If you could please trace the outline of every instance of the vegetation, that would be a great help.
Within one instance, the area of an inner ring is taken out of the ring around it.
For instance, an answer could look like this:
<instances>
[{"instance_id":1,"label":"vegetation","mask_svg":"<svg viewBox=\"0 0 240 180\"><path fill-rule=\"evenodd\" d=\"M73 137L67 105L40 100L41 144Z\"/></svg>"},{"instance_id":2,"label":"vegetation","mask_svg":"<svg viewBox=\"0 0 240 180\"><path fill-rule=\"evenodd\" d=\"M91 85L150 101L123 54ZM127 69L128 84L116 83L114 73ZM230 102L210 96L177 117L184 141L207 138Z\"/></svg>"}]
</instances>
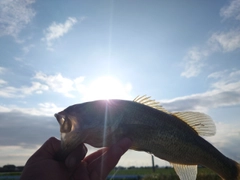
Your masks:
<instances>
[{"instance_id":1,"label":"vegetation","mask_svg":"<svg viewBox=\"0 0 240 180\"><path fill-rule=\"evenodd\" d=\"M162 168L156 168L154 173L152 169L153 168L148 167L136 168L131 167L129 168L125 168L119 167L121 168L115 168L110 174L115 176L120 175L132 175L141 176L142 178L142 180L179 180L179 178L175 172L173 168L168 167ZM221 180L221 178L215 173L207 168L201 168L198 168L197 180Z\"/></svg>"},{"instance_id":2,"label":"vegetation","mask_svg":"<svg viewBox=\"0 0 240 180\"><path fill-rule=\"evenodd\" d=\"M21 174L21 172L2 172L4 173L0 173L0 176L20 176Z\"/></svg>"},{"instance_id":3,"label":"vegetation","mask_svg":"<svg viewBox=\"0 0 240 180\"><path fill-rule=\"evenodd\" d=\"M0 172L0 177L3 176L20 176L21 174L21 172L2 172L1 174Z\"/></svg>"},{"instance_id":4,"label":"vegetation","mask_svg":"<svg viewBox=\"0 0 240 180\"><path fill-rule=\"evenodd\" d=\"M139 179L146 180L179 180L179 179L173 168L169 167L161 168L156 167L154 173L151 167L142 167L138 168L132 167L127 168L121 167L117 167L109 174L112 175L111 180L114 180L114 176L124 175L128 176L130 175L139 176L138 180ZM221 178L215 173L207 168L200 167L198 170L197 180L221 180ZM21 172L3 172L5 173L0 173L0 177L3 176L20 176L21 174ZM115 178L119 180L121 179L117 178ZM129 180L129 176L128 179Z\"/></svg>"}]
</instances>

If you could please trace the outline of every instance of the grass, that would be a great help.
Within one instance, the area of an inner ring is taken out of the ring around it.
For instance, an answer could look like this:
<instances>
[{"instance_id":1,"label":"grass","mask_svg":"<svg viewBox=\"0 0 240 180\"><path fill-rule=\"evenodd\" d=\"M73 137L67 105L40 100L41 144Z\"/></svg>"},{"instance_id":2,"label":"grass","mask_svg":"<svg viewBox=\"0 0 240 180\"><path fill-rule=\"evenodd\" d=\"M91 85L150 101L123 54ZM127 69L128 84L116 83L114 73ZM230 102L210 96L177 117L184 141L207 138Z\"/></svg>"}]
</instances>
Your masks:
<instances>
[{"instance_id":1,"label":"grass","mask_svg":"<svg viewBox=\"0 0 240 180\"><path fill-rule=\"evenodd\" d=\"M20 176L21 174L21 172L2 172L1 171L0 176Z\"/></svg>"},{"instance_id":2,"label":"grass","mask_svg":"<svg viewBox=\"0 0 240 180\"><path fill-rule=\"evenodd\" d=\"M141 179L143 180L179 180L179 178L175 172L173 168L156 168L154 174L151 168L147 167L148 168L127 168L129 169L121 168L116 168L109 174L112 175L136 175L144 177ZM221 178L215 173L209 169L207 168L198 168L197 179L198 180L221 180ZM6 173L0 173L0 176L10 176L21 175L21 172L10 172Z\"/></svg>"},{"instance_id":3,"label":"grass","mask_svg":"<svg viewBox=\"0 0 240 180\"><path fill-rule=\"evenodd\" d=\"M175 172L173 168L156 168L154 173L153 173L151 168L141 168L123 169L117 169L117 168L110 173L112 175L136 175L143 176L143 179L141 180L179 180L179 178ZM198 168L197 179L198 180L221 180L221 178L215 173L207 168Z\"/></svg>"}]
</instances>

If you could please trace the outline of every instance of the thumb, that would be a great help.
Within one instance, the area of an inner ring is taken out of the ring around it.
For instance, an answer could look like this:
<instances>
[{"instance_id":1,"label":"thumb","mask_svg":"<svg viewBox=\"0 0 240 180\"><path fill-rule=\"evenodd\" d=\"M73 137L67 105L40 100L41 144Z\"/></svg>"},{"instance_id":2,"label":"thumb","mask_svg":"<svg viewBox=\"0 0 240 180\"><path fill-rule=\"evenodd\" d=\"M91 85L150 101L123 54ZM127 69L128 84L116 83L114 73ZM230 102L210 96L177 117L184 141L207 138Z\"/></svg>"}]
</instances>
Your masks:
<instances>
[{"instance_id":1,"label":"thumb","mask_svg":"<svg viewBox=\"0 0 240 180\"><path fill-rule=\"evenodd\" d=\"M37 158L37 157L46 158L46 159L51 158L51 159L55 158L56 154L58 154L61 150L61 144L60 140L56 139L55 137L51 137L32 155L32 157Z\"/></svg>"}]
</instances>

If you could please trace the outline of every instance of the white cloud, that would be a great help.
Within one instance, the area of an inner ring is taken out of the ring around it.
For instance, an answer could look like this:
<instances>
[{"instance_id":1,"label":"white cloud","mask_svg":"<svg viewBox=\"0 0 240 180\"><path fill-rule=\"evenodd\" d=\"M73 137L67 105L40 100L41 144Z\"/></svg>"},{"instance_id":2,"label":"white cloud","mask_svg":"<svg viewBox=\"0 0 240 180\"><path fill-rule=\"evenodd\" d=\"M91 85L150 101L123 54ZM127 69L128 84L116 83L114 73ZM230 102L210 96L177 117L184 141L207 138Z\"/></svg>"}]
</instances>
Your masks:
<instances>
[{"instance_id":1,"label":"white cloud","mask_svg":"<svg viewBox=\"0 0 240 180\"><path fill-rule=\"evenodd\" d=\"M0 74L2 74L6 72L8 70L5 68L0 66Z\"/></svg>"},{"instance_id":2,"label":"white cloud","mask_svg":"<svg viewBox=\"0 0 240 180\"><path fill-rule=\"evenodd\" d=\"M224 52L230 52L235 50L239 48L240 48L240 29L235 29L227 32L215 33L213 34L209 40L212 45L216 45L220 46L221 50Z\"/></svg>"},{"instance_id":3,"label":"white cloud","mask_svg":"<svg viewBox=\"0 0 240 180\"><path fill-rule=\"evenodd\" d=\"M208 74L208 78L219 79L220 78L224 78L226 74L227 73L230 71L226 70L222 70L224 71L219 71L212 73L209 75Z\"/></svg>"},{"instance_id":4,"label":"white cloud","mask_svg":"<svg viewBox=\"0 0 240 180\"><path fill-rule=\"evenodd\" d=\"M32 85L30 86L22 86L18 88L11 86L5 86L1 87L0 96L0 97L11 98L20 97L24 97L28 95L30 95L35 92L39 93L43 93L41 92L48 90L48 86L42 84L38 82L32 82ZM4 81L4 85L8 84L6 83L8 82Z\"/></svg>"},{"instance_id":5,"label":"white cloud","mask_svg":"<svg viewBox=\"0 0 240 180\"><path fill-rule=\"evenodd\" d=\"M240 161L240 147L238 143L236 143L240 141L240 131L238 127L240 126L240 123L236 122L235 124L228 124L220 122L218 122L217 121L216 126L217 131L215 136L208 137L204 138L206 139L219 149L223 154L230 158L235 160L236 161Z\"/></svg>"},{"instance_id":6,"label":"white cloud","mask_svg":"<svg viewBox=\"0 0 240 180\"><path fill-rule=\"evenodd\" d=\"M181 76L188 77L186 78L194 77L200 74L202 70L202 68L206 65L206 61L210 55L214 53L221 52L219 53L231 52L240 48L240 29L238 28L233 28L232 30L219 32L214 32L206 42L204 45L197 47L190 48L190 49L186 54L183 61L184 63L184 70L181 74ZM233 0L230 4L230 5L225 7L220 10L220 15L226 18L232 17L232 16L236 17L236 19L240 20L240 0Z\"/></svg>"},{"instance_id":7,"label":"white cloud","mask_svg":"<svg viewBox=\"0 0 240 180\"><path fill-rule=\"evenodd\" d=\"M204 50L198 49L200 48L193 47L188 51L186 56L184 57L185 67L185 71L181 73L181 76L188 77L186 78L197 76L201 71L202 67L206 66L205 65L203 60L209 55L209 51L202 49Z\"/></svg>"},{"instance_id":8,"label":"white cloud","mask_svg":"<svg viewBox=\"0 0 240 180\"><path fill-rule=\"evenodd\" d=\"M35 148L33 149L34 148L28 149L30 148L24 148L20 146L12 145L8 145L10 146L0 146L0 152L1 150L0 159L1 159L0 166L3 166L7 164L13 164L17 166L21 166L24 165L27 160L36 150Z\"/></svg>"},{"instance_id":9,"label":"white cloud","mask_svg":"<svg viewBox=\"0 0 240 180\"><path fill-rule=\"evenodd\" d=\"M7 84L7 82L1 79L0 80L0 86L6 84Z\"/></svg>"},{"instance_id":10,"label":"white cloud","mask_svg":"<svg viewBox=\"0 0 240 180\"><path fill-rule=\"evenodd\" d=\"M184 70L181 74L181 76L188 77L186 78L194 77L200 74L202 70L202 68L206 65L206 61L208 57L214 53L221 52L219 53L224 53L231 52L235 50L240 48L240 29L235 29L227 32L216 32L212 34L210 38L206 41L206 43L202 48L198 47L194 47L189 50L184 58Z\"/></svg>"},{"instance_id":11,"label":"white cloud","mask_svg":"<svg viewBox=\"0 0 240 180\"><path fill-rule=\"evenodd\" d=\"M64 77L59 73L54 75L48 75L38 71L32 79L33 81L31 86L25 86L17 87L11 86L5 81L0 79L0 87L1 85L0 97L9 98L22 98L34 94L41 94L46 91L50 91L54 92L59 93L67 97L73 98L74 97L79 96L81 101L86 101L100 99L118 98L121 99L131 99L130 93L132 89L131 83L123 83L119 81L119 80L115 78L110 76L106 76L100 77L89 83L84 82L85 78L84 76L77 77L72 79Z\"/></svg>"},{"instance_id":12,"label":"white cloud","mask_svg":"<svg viewBox=\"0 0 240 180\"><path fill-rule=\"evenodd\" d=\"M20 62L23 61L24 58L20 57L14 57L15 60Z\"/></svg>"},{"instance_id":13,"label":"white cloud","mask_svg":"<svg viewBox=\"0 0 240 180\"><path fill-rule=\"evenodd\" d=\"M224 18L227 19L225 18L230 18L232 17L236 19L236 20L240 20L240 0L232 0L228 6L223 7L220 11L220 15Z\"/></svg>"},{"instance_id":14,"label":"white cloud","mask_svg":"<svg viewBox=\"0 0 240 180\"><path fill-rule=\"evenodd\" d=\"M235 29L227 32L223 32L213 33L210 38L206 41L206 43L202 48L198 47L194 47L189 50L184 58L184 70L181 74L181 76L188 77L186 78L194 77L200 74L202 70L202 68L206 65L206 61L208 57L214 53L221 52L219 53L231 52L235 50L240 48L240 29Z\"/></svg>"},{"instance_id":15,"label":"white cloud","mask_svg":"<svg viewBox=\"0 0 240 180\"><path fill-rule=\"evenodd\" d=\"M75 90L74 83L74 81L70 79L64 77L60 74L54 75L49 75L49 76L41 72L37 72L34 78L35 79L40 80L48 86L52 91L60 93L68 97L75 97L70 93Z\"/></svg>"},{"instance_id":16,"label":"white cloud","mask_svg":"<svg viewBox=\"0 0 240 180\"><path fill-rule=\"evenodd\" d=\"M212 85L210 90L203 93L195 94L187 96L175 98L176 99L167 100L163 100L162 103L165 108L171 111L184 111L188 110L199 111L206 111L211 108L215 108L225 106L239 105L240 103L240 70L236 70L230 71L224 70L226 71L217 72L213 73L208 76L209 78L213 78L215 81Z\"/></svg>"},{"instance_id":17,"label":"white cloud","mask_svg":"<svg viewBox=\"0 0 240 180\"><path fill-rule=\"evenodd\" d=\"M40 115L42 114L36 115L32 115L29 113L23 113L14 109L9 112L1 112L0 115L0 120L1 124L0 129L0 142L1 146L13 146L11 145L20 146L26 148L32 148L44 142L44 140L45 140L51 136L56 136L56 138L59 134L59 126L56 119L54 118L53 114L50 116Z\"/></svg>"},{"instance_id":18,"label":"white cloud","mask_svg":"<svg viewBox=\"0 0 240 180\"><path fill-rule=\"evenodd\" d=\"M25 54L27 54L31 49L35 47L35 45L33 44L29 44L31 45L24 46L22 49Z\"/></svg>"},{"instance_id":19,"label":"white cloud","mask_svg":"<svg viewBox=\"0 0 240 180\"><path fill-rule=\"evenodd\" d=\"M46 102L44 103L39 103L37 107L25 108L19 107L14 105L4 106L0 106L0 112L2 113L6 113L17 112L33 116L49 116L53 117L53 115L57 112L58 112L66 108L60 107L51 102Z\"/></svg>"},{"instance_id":20,"label":"white cloud","mask_svg":"<svg viewBox=\"0 0 240 180\"><path fill-rule=\"evenodd\" d=\"M54 92L60 93L68 97L74 97L74 94L79 93L81 96L81 100L84 101L94 100L99 99L118 98L122 98L126 99L130 98L130 92L132 88L130 83L123 84L123 83L113 77L107 76L100 77L89 83L88 84L84 82L85 78L82 76L78 77L74 79L70 79L62 76L60 73L55 75L47 75L41 72L37 72L33 79L40 80L42 84L46 84L49 88L51 90Z\"/></svg>"},{"instance_id":21,"label":"white cloud","mask_svg":"<svg viewBox=\"0 0 240 180\"><path fill-rule=\"evenodd\" d=\"M46 103L41 103L37 104L39 105L38 112L40 112L36 114L40 115L44 115L42 114L49 116L54 116L52 115L63 110L64 109L66 108L60 107L59 107L53 103L49 102L44 102Z\"/></svg>"},{"instance_id":22,"label":"white cloud","mask_svg":"<svg viewBox=\"0 0 240 180\"><path fill-rule=\"evenodd\" d=\"M51 48L52 44L52 40L53 41L59 38L65 34L68 33L69 30L71 30L72 26L77 23L77 19L73 17L69 17L62 25L62 23L58 23L54 22L45 30L44 31L45 37L41 39L46 42L49 48Z\"/></svg>"},{"instance_id":23,"label":"white cloud","mask_svg":"<svg viewBox=\"0 0 240 180\"><path fill-rule=\"evenodd\" d=\"M0 3L0 36L11 35L9 36L17 37L19 33L32 19L35 15L36 13L33 8L32 10L31 3L32 5L35 1L35 0L1 0Z\"/></svg>"}]
</instances>

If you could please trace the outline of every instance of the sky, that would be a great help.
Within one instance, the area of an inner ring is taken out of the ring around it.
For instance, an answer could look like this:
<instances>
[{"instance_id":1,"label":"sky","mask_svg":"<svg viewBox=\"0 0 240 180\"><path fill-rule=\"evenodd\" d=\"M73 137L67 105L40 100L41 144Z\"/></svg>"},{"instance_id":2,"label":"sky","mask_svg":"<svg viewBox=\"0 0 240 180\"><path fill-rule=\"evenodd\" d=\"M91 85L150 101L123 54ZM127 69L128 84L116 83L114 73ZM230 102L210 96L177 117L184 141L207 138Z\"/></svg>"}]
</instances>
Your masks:
<instances>
[{"instance_id":1,"label":"sky","mask_svg":"<svg viewBox=\"0 0 240 180\"><path fill-rule=\"evenodd\" d=\"M110 98L132 100L138 95L147 95L160 102L162 106L171 112L180 111L194 111L203 112L211 116L216 125L217 135L205 138L227 156L240 162L240 14L240 0L214 0L210 1L186 0L179 1L175 0L164 1L154 0L93 0L89 1L37 0L0 0L0 154L0 166L7 164L24 165L29 156L51 136L60 137L59 126L53 115L71 105L93 100ZM151 166L151 158L149 154L130 150L123 156L118 165L123 166ZM168 162L155 158L156 164L160 166L169 166ZM89 146L89 153L96 150Z\"/></svg>"}]
</instances>

